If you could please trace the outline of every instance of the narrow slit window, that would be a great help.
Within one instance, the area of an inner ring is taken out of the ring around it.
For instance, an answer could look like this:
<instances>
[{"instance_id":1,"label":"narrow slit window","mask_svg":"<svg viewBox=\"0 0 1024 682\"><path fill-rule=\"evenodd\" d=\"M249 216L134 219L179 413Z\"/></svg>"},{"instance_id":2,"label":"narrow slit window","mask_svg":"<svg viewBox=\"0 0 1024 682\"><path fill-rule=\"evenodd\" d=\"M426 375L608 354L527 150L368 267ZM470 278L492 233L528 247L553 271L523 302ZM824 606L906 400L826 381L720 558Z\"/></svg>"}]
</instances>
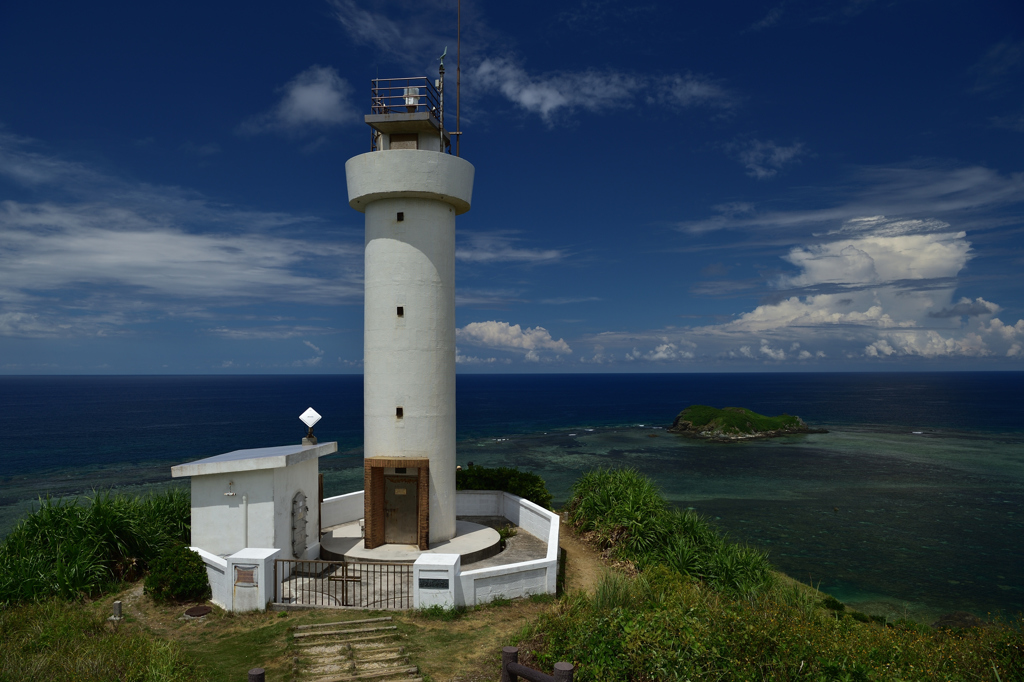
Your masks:
<instances>
[{"instance_id":1,"label":"narrow slit window","mask_svg":"<svg viewBox=\"0 0 1024 682\"><path fill-rule=\"evenodd\" d=\"M397 212L397 221L400 222L404 221L404 212Z\"/></svg>"},{"instance_id":2,"label":"narrow slit window","mask_svg":"<svg viewBox=\"0 0 1024 682\"><path fill-rule=\"evenodd\" d=\"M397 317L404 317L404 306L398 306L397 309Z\"/></svg>"},{"instance_id":3,"label":"narrow slit window","mask_svg":"<svg viewBox=\"0 0 1024 682\"><path fill-rule=\"evenodd\" d=\"M401 419L404 417L404 411L403 407L396 407L396 418Z\"/></svg>"}]
</instances>

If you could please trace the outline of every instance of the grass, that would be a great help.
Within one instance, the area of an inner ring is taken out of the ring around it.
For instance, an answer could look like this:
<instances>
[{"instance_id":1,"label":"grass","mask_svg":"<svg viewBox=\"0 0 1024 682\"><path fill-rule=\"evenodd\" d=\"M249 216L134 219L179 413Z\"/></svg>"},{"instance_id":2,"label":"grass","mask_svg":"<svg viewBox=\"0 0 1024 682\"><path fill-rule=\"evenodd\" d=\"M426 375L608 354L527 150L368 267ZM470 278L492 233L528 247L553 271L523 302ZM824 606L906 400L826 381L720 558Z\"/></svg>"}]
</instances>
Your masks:
<instances>
[{"instance_id":1,"label":"grass","mask_svg":"<svg viewBox=\"0 0 1024 682\"><path fill-rule=\"evenodd\" d=\"M660 566L633 577L610 574L592 597L578 593L565 601L557 612L541 618L527 639L542 667L564 659L577 665L576 680L723 680L987 680L1024 678L1024 645L1019 624L996 623L959 632L935 631L921 627L889 627L863 623L817 607L809 588L779 582L764 593L738 598Z\"/></svg>"},{"instance_id":2,"label":"grass","mask_svg":"<svg viewBox=\"0 0 1024 682\"><path fill-rule=\"evenodd\" d=\"M907 620L887 625L866 614L848 612L840 601L773 571L764 553L728 542L698 515L671 509L648 479L629 469L589 471L578 480L567 508L569 522L603 548L611 558L631 561L637 574L607 573L591 595L576 593L562 600L556 610L540 618L524 636L528 656L546 670L560 660L576 664L576 680L890 680L995 680L1024 679L1024 621L989 623L986 627L953 631L932 629Z\"/></svg>"},{"instance_id":3,"label":"grass","mask_svg":"<svg viewBox=\"0 0 1024 682\"><path fill-rule=\"evenodd\" d=\"M585 472L574 485L572 495L566 509L569 521L577 531L588 534L615 558L633 562L641 569L658 564L666 565L682 575L705 581L721 590L741 594L764 590L771 586L775 576L765 553L729 542L695 512L670 508L650 480L631 469L614 470L601 469Z\"/></svg>"},{"instance_id":4,"label":"grass","mask_svg":"<svg viewBox=\"0 0 1024 682\"><path fill-rule=\"evenodd\" d=\"M726 435L737 435L796 428L803 425L799 418L787 414L771 417L759 414L744 408L728 407L720 409L704 405L693 405L683 410L676 418L676 425L686 422L690 423L689 430L700 432L709 432Z\"/></svg>"},{"instance_id":5,"label":"grass","mask_svg":"<svg viewBox=\"0 0 1024 682\"><path fill-rule=\"evenodd\" d=\"M4 539L0 549L0 605L41 598L60 597L66 599L78 599L111 589L121 581L139 578L162 549L172 543L188 543L190 531L190 500L188 490L172 488L164 492L143 498L100 492L87 499L55 500L49 498L41 500L39 509L25 517Z\"/></svg>"},{"instance_id":6,"label":"grass","mask_svg":"<svg viewBox=\"0 0 1024 682\"><path fill-rule=\"evenodd\" d=\"M118 631L101 615L76 603L52 599L41 602L0 609L0 680L22 681L41 680L74 680L78 682L105 682L113 680L129 682L189 682L206 679L192 659L179 644L154 638L139 630Z\"/></svg>"}]
</instances>

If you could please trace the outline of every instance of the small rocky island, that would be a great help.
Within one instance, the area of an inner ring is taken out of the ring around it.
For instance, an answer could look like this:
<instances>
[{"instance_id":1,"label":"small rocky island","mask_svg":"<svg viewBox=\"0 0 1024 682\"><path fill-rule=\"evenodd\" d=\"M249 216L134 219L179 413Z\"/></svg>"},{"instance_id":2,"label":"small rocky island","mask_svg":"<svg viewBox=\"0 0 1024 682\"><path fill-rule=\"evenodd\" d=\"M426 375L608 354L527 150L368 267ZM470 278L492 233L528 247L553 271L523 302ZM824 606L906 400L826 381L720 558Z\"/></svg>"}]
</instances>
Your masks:
<instances>
[{"instance_id":1,"label":"small rocky island","mask_svg":"<svg viewBox=\"0 0 1024 682\"><path fill-rule=\"evenodd\" d=\"M703 405L691 405L678 414L668 431L693 438L727 442L775 437L803 433L827 433L826 429L811 429L800 417L784 414L773 417L762 415L745 408L729 407L721 409Z\"/></svg>"}]
</instances>

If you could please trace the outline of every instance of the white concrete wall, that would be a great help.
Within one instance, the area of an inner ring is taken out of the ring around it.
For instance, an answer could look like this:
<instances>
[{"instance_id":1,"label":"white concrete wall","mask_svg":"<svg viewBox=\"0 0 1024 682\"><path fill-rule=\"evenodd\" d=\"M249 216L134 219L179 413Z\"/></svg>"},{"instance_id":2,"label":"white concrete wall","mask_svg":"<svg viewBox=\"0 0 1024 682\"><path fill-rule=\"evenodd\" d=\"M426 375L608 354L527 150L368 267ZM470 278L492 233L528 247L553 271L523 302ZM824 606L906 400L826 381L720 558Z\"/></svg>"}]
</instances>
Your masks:
<instances>
[{"instance_id":1,"label":"white concrete wall","mask_svg":"<svg viewBox=\"0 0 1024 682\"><path fill-rule=\"evenodd\" d=\"M502 566L460 572L455 599L459 605L471 606L486 603L497 598L517 598L537 594L556 594L560 520L558 515L518 496L500 491L458 491L458 515L501 515L547 543L546 558Z\"/></svg>"},{"instance_id":2,"label":"white concrete wall","mask_svg":"<svg viewBox=\"0 0 1024 682\"><path fill-rule=\"evenodd\" d=\"M273 538L271 542L263 544L255 542L250 519L250 547L274 547L282 550L281 558L310 558L310 547L315 545L316 549L313 553L313 558L319 558L319 540L317 533L319 515L318 498L318 459L311 459L294 465L273 469L274 478L273 489L274 503ZM300 490L305 494L308 509L306 523L306 551L301 557L294 557L292 551L292 498Z\"/></svg>"},{"instance_id":3,"label":"white concrete wall","mask_svg":"<svg viewBox=\"0 0 1024 682\"><path fill-rule=\"evenodd\" d=\"M191 501L192 515L191 544L216 555L225 556L232 554L246 547L275 547L274 469L265 469L240 472L193 476L191 482ZM248 544L243 536L243 496L247 497L248 519ZM234 481L230 488L236 495L224 496L229 490L229 481ZM316 468L316 460L311 460L312 466Z\"/></svg>"},{"instance_id":4,"label":"white concrete wall","mask_svg":"<svg viewBox=\"0 0 1024 682\"><path fill-rule=\"evenodd\" d=\"M418 197L439 200L454 206L458 216L470 209L475 170L473 166L463 158L434 151L418 150L387 150L362 154L348 160L345 165L349 205L362 213L373 201L387 197Z\"/></svg>"},{"instance_id":5,"label":"white concrete wall","mask_svg":"<svg viewBox=\"0 0 1024 682\"><path fill-rule=\"evenodd\" d=\"M345 163L350 206L365 213L364 392L364 457L427 457L430 461L429 510L430 518L429 543L447 540L455 535L455 295L454 284L455 216L469 210L475 170L465 159L427 150L386 150L359 155ZM403 408L403 418L396 417L397 407ZM403 317L397 315L397 307L403 307Z\"/></svg>"},{"instance_id":6,"label":"white concrete wall","mask_svg":"<svg viewBox=\"0 0 1024 682\"><path fill-rule=\"evenodd\" d=\"M457 554L426 554L419 555L413 566L413 598L414 608L427 608L433 606L440 606L444 608L454 608L457 603L456 594L458 590L458 578L461 568L461 557ZM446 587L434 587L422 584L422 581L441 580L445 581Z\"/></svg>"},{"instance_id":7,"label":"white concrete wall","mask_svg":"<svg viewBox=\"0 0 1024 682\"><path fill-rule=\"evenodd\" d=\"M205 563L212 594L211 601L218 606L226 610L231 610L232 594L228 573L228 564L227 560L200 548L194 546L189 548L200 555Z\"/></svg>"},{"instance_id":8,"label":"white concrete wall","mask_svg":"<svg viewBox=\"0 0 1024 682\"><path fill-rule=\"evenodd\" d=\"M430 543L451 539L455 532L455 377L454 208L442 202L415 198L375 200L366 210L364 345L364 456L423 457L430 459ZM403 418L396 418L396 407L403 407ZM397 212L403 212L404 221L396 221ZM396 315L398 306L403 307L403 317Z\"/></svg>"},{"instance_id":9,"label":"white concrete wall","mask_svg":"<svg viewBox=\"0 0 1024 682\"><path fill-rule=\"evenodd\" d=\"M274 560L282 555L284 551L274 548L248 548L238 552L227 558L227 569L226 573L231 591L231 604L229 610L241 612L257 610L265 610L267 603L273 599L275 590L274 579ZM234 579L236 566L256 567L255 575L256 585L235 583Z\"/></svg>"},{"instance_id":10,"label":"white concrete wall","mask_svg":"<svg viewBox=\"0 0 1024 682\"><path fill-rule=\"evenodd\" d=\"M364 517L364 490L324 499L321 507L322 527L326 528L359 520Z\"/></svg>"}]
</instances>

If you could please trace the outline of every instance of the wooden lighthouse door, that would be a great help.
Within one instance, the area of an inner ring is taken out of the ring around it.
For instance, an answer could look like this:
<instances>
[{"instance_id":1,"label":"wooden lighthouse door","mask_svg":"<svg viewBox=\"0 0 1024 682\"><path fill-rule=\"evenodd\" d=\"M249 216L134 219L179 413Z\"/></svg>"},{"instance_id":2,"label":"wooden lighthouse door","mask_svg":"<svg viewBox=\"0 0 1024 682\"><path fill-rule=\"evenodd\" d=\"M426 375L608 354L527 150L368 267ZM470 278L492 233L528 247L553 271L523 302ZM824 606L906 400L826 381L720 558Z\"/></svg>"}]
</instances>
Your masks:
<instances>
[{"instance_id":1,"label":"wooden lighthouse door","mask_svg":"<svg viewBox=\"0 0 1024 682\"><path fill-rule=\"evenodd\" d=\"M385 476L385 486L384 543L417 545L417 535L418 489L416 477L405 477Z\"/></svg>"}]
</instances>

